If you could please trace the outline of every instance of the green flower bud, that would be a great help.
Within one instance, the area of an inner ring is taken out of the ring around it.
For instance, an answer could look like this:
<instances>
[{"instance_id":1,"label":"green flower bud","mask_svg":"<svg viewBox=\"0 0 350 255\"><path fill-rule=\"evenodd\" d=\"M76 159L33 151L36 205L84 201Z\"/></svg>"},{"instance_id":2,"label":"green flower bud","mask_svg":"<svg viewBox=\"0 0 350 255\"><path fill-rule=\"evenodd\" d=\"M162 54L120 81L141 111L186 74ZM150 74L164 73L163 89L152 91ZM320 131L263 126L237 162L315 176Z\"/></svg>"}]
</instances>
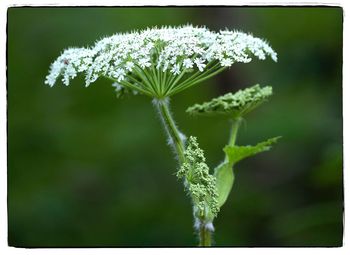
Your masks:
<instances>
[{"instance_id":1,"label":"green flower bud","mask_svg":"<svg viewBox=\"0 0 350 255\"><path fill-rule=\"evenodd\" d=\"M244 115L252 110L262 103L267 101L268 97L272 95L272 87L268 86L261 88L259 84L251 87L243 90L240 90L233 94L232 93L228 93L222 96L215 98L208 102L201 104L196 104L190 107L185 111L193 115L208 115L221 114L228 115L234 118L236 118Z\"/></svg>"}]
</instances>

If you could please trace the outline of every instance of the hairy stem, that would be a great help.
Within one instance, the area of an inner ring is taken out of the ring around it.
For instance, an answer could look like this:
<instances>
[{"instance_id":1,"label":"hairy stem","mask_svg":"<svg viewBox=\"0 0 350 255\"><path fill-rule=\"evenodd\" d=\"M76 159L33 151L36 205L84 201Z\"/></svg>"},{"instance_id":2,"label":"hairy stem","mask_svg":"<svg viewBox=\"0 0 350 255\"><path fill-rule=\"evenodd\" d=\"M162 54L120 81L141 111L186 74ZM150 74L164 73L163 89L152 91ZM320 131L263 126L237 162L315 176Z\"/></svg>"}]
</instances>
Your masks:
<instances>
[{"instance_id":1,"label":"hairy stem","mask_svg":"<svg viewBox=\"0 0 350 255\"><path fill-rule=\"evenodd\" d=\"M199 246L203 247L207 247L211 246L211 231L204 222L201 222L199 230Z\"/></svg>"},{"instance_id":2,"label":"hairy stem","mask_svg":"<svg viewBox=\"0 0 350 255\"><path fill-rule=\"evenodd\" d=\"M185 136L179 131L171 114L169 108L169 99L168 98L159 100L154 99L154 103L157 108L162 120L162 122L169 137L169 142L174 148L180 164L184 163L185 159L184 155L185 147Z\"/></svg>"},{"instance_id":3,"label":"hairy stem","mask_svg":"<svg viewBox=\"0 0 350 255\"><path fill-rule=\"evenodd\" d=\"M162 122L169 137L169 142L173 147L177 156L180 165L185 162L185 154L184 156L185 148L185 137L178 129L173 118L169 109L169 98L163 99L154 99L153 102L157 109L160 115ZM214 229L211 222L208 223L208 220L204 218L200 218L195 217L196 223L196 230L198 231L199 241L199 246L211 246L211 233Z\"/></svg>"}]
</instances>

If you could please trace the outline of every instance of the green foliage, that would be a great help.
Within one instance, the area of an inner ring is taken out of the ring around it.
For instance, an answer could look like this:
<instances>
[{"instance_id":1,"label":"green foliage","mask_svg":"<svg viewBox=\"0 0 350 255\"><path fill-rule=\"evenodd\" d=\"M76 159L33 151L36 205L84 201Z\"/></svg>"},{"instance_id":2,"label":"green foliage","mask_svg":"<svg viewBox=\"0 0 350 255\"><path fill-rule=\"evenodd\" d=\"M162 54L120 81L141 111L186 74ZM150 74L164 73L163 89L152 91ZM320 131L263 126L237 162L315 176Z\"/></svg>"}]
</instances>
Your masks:
<instances>
[{"instance_id":1,"label":"green foliage","mask_svg":"<svg viewBox=\"0 0 350 255\"><path fill-rule=\"evenodd\" d=\"M268 97L272 95L272 87L268 86L261 88L259 84L256 85L243 90L240 90L233 94L232 93L228 93L222 96L212 99L211 101L200 104L196 104L190 107L185 111L193 115L206 115L221 114L228 115L234 118L242 116L254 109L262 103L266 101Z\"/></svg>"},{"instance_id":2,"label":"green foliage","mask_svg":"<svg viewBox=\"0 0 350 255\"><path fill-rule=\"evenodd\" d=\"M228 158L230 163L233 165L238 162L248 157L250 157L262 152L270 150L270 149L274 143L275 144L280 137L275 137L269 139L254 146L249 145L247 146L235 146L237 145L229 146L224 147L224 151Z\"/></svg>"},{"instance_id":3,"label":"green foliage","mask_svg":"<svg viewBox=\"0 0 350 255\"><path fill-rule=\"evenodd\" d=\"M215 168L214 175L216 178L216 186L218 193L218 206L221 207L226 201L232 188L234 181L233 165L243 159L268 150L270 149L272 144L276 143L279 137L272 138L264 142L262 142L254 146L239 146L235 145L235 142L239 126L243 115L251 111L267 100L272 94L272 87L268 86L262 87L258 84L257 85L238 91L235 93L228 93L222 96L215 98L208 102L201 104L197 104L187 109L187 112L193 115L207 115L222 114L234 119L229 144L224 149L226 156L225 161Z\"/></svg>"},{"instance_id":4,"label":"green foliage","mask_svg":"<svg viewBox=\"0 0 350 255\"><path fill-rule=\"evenodd\" d=\"M226 201L229 195L233 185L234 181L234 173L232 168L232 164L229 162L224 162L220 164L220 165L216 167L214 171L214 175L216 178L216 185L218 193L218 206L221 207Z\"/></svg>"},{"instance_id":5,"label":"green foliage","mask_svg":"<svg viewBox=\"0 0 350 255\"><path fill-rule=\"evenodd\" d=\"M258 144L254 146L243 146L229 145L225 146L224 151L226 155L226 160L214 169L214 175L216 178L216 186L218 193L218 206L221 207L226 201L229 195L233 185L234 181L234 174L233 170L234 164L245 158L255 155L262 152L267 151L271 148L273 144L275 144L280 137L276 137L267 140Z\"/></svg>"},{"instance_id":6,"label":"green foliage","mask_svg":"<svg viewBox=\"0 0 350 255\"><path fill-rule=\"evenodd\" d=\"M191 136L189 139L188 145L184 153L185 157L185 161L180 168L176 174L177 178L185 178L185 185L192 199L197 217L208 217L208 215L214 217L216 216L219 210L218 201L217 202L218 195L215 184L216 182L215 177L209 173L209 168L205 162L204 151L200 149L196 138Z\"/></svg>"}]
</instances>

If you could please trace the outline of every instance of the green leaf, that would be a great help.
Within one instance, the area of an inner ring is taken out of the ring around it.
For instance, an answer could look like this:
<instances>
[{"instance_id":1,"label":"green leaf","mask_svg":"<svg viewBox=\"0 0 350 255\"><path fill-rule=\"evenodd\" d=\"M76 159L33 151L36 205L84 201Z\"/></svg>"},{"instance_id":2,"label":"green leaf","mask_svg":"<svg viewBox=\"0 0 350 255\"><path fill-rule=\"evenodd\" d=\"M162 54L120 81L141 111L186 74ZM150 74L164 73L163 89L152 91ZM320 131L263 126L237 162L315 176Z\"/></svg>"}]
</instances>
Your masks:
<instances>
[{"instance_id":1,"label":"green leaf","mask_svg":"<svg viewBox=\"0 0 350 255\"><path fill-rule=\"evenodd\" d=\"M234 175L232 167L232 164L229 162L223 162L223 163L216 167L214 171L214 175L216 178L216 184L218 195L218 206L220 207L225 203L232 188L234 180Z\"/></svg>"},{"instance_id":2,"label":"green leaf","mask_svg":"<svg viewBox=\"0 0 350 255\"><path fill-rule=\"evenodd\" d=\"M225 161L215 168L214 173L216 180L216 186L218 195L217 199L219 208L225 203L229 195L233 185L234 181L234 175L233 168L234 164L245 158L255 155L261 152L267 151L271 148L273 144L275 144L280 137L276 137L267 140L258 144L254 146L226 146L224 149L227 158Z\"/></svg>"},{"instance_id":3,"label":"green leaf","mask_svg":"<svg viewBox=\"0 0 350 255\"><path fill-rule=\"evenodd\" d=\"M257 145L253 146L247 145L249 146L227 146L224 148L224 152L225 152L229 160L229 161L232 165L244 159L245 158L255 155L262 152L267 151L271 148L273 144L275 144L280 137L273 137L275 138L267 139L269 140L257 144Z\"/></svg>"}]
</instances>

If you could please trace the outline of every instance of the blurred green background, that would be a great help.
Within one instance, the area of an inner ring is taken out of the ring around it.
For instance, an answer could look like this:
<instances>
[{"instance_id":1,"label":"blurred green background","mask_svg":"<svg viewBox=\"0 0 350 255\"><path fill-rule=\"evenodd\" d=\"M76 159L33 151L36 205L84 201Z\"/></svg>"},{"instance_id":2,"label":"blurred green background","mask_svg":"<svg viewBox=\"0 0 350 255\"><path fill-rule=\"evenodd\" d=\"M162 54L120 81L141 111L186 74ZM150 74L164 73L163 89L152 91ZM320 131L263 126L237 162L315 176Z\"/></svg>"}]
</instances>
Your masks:
<instances>
[{"instance_id":1,"label":"blurred green background","mask_svg":"<svg viewBox=\"0 0 350 255\"><path fill-rule=\"evenodd\" d=\"M256 143L270 137L282 135L283 139L270 151L237 164L236 181L231 194L215 222L215 244L221 246L342 246L343 215L342 134L342 8L279 8L275 7L253 8L9 8L8 13L8 230L9 245L26 247L196 246L197 242L193 229L191 205L183 190L183 185L174 176L177 166L149 97L135 96L117 100L109 81L101 79L86 89L82 77L75 79L68 88L60 84L52 88L43 84L51 62L68 46L87 46L104 36L152 26L191 24L205 25L214 30L227 28L242 30L267 39L279 55L279 62L254 60L251 64L236 64L229 70L172 98L172 109L181 130L188 135L196 135L205 152L209 166L214 167L223 159L222 148L228 139L229 123L222 118L206 117L193 118L184 113L187 107L197 102L205 101L215 96L259 83L275 87L272 99L247 117L246 125L240 130L238 143L242 145Z\"/></svg>"}]
</instances>

